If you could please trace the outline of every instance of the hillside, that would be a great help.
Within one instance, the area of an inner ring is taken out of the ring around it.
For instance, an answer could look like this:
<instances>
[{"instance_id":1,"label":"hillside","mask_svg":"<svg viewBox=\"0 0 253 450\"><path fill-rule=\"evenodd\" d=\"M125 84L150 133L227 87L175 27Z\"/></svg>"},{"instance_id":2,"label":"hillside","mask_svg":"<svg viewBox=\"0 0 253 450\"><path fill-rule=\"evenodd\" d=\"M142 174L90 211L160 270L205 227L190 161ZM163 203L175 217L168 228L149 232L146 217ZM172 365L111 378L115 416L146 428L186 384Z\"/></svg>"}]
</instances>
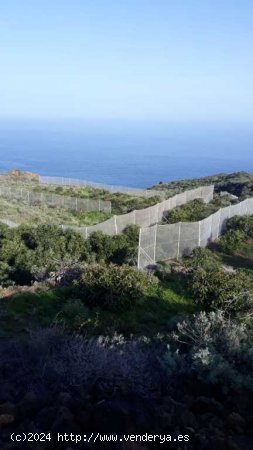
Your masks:
<instances>
[{"instance_id":1,"label":"hillside","mask_svg":"<svg viewBox=\"0 0 253 450\"><path fill-rule=\"evenodd\" d=\"M173 195L182 191L195 188L201 186L215 184L215 192L227 191L234 195L238 196L242 199L253 195L253 174L246 172L234 172L236 173L228 174L222 173L204 177L191 179L179 180L166 183L167 182L161 182L153 186L152 185L152 189L160 190L165 190L167 195Z\"/></svg>"},{"instance_id":2,"label":"hillside","mask_svg":"<svg viewBox=\"0 0 253 450\"><path fill-rule=\"evenodd\" d=\"M62 432L84 433L151 434L171 436L172 442L180 435L188 446L169 446L176 449L197 450L251 450L253 442L252 435L253 374L252 357L253 321L253 216L235 216L229 219L221 237L204 249L197 246L190 256L157 264L152 270L141 272L136 269L139 237L139 228L135 225L127 226L120 235L109 236L99 231L91 234L87 239L70 229L66 230L52 224L57 218L50 219L50 208L46 212L46 224L29 225L28 209L34 210L37 206L23 208L16 201L15 212L8 206L9 202L5 199L4 210L22 215L22 226L10 229L0 223L0 448L9 448L10 433L47 432L49 437ZM195 220L206 216L214 210L237 200L217 195L208 205L196 200L171 210L165 220ZM237 190L233 192L242 196L251 189L250 173L226 175L217 175L216 193L225 189L225 183L231 183ZM167 194L206 183L214 182L215 176L203 179L182 181L166 184ZM53 438L44 447L32 446L26 448L65 449L70 448L67 442L59 446ZM36 182L18 179L21 184L40 189ZM129 208L133 199L125 196L124 207ZM56 213L66 218L66 211L59 208ZM154 450L154 443L145 443L145 448ZM100 450L102 444L98 441L92 448ZM82 445L76 444L72 448L83 449ZM128 446L114 448L130 450ZM81 189L70 188L77 194ZM139 444L134 449L142 450Z\"/></svg>"}]
</instances>

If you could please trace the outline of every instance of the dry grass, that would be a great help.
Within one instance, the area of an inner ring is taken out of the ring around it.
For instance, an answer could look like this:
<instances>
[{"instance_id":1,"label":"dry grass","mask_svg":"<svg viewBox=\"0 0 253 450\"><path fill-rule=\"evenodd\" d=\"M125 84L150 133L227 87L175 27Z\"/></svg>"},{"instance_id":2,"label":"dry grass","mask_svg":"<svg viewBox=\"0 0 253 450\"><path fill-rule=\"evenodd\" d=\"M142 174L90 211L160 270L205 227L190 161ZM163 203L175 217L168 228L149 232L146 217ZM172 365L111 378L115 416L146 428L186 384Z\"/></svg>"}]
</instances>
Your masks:
<instances>
[{"instance_id":1,"label":"dry grass","mask_svg":"<svg viewBox=\"0 0 253 450\"><path fill-rule=\"evenodd\" d=\"M6 199L0 196L0 217L4 219L8 219L18 224L32 224L36 225L45 223L50 224L59 225L63 224L72 226L91 225L101 222L111 217L111 214L100 212L77 212L73 210L48 206L46 204L30 205L22 201L13 199L14 200Z\"/></svg>"}]
</instances>

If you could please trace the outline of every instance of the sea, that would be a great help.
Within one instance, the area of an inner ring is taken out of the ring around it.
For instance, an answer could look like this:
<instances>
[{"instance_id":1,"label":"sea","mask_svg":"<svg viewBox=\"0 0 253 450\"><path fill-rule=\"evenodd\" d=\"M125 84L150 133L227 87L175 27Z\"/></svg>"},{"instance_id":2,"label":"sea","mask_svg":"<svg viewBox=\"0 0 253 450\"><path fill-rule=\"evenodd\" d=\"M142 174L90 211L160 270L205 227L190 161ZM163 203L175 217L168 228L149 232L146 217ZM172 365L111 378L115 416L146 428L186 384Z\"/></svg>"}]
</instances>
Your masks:
<instances>
[{"instance_id":1,"label":"sea","mask_svg":"<svg viewBox=\"0 0 253 450\"><path fill-rule=\"evenodd\" d=\"M200 177L222 172L227 173L238 171L246 171L253 172L253 128L251 123L178 123L168 122L99 120L26 120L0 119L0 173L12 169L35 172L43 175L68 177L109 184L133 187L149 187L161 181L166 182L180 179Z\"/></svg>"}]
</instances>

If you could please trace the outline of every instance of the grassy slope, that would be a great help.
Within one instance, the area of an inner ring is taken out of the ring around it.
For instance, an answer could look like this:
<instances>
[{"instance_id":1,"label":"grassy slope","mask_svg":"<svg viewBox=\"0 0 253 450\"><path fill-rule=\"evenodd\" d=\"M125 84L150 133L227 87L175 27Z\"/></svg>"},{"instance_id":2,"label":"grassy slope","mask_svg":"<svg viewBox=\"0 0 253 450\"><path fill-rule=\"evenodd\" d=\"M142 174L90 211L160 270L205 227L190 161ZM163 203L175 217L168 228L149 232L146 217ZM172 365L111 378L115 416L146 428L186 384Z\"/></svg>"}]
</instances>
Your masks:
<instances>
[{"instance_id":1,"label":"grassy slope","mask_svg":"<svg viewBox=\"0 0 253 450\"><path fill-rule=\"evenodd\" d=\"M38 182L30 181L17 177L5 175L0 175L0 182L5 186L27 189L37 192L52 193L60 195L82 198L88 198L96 200L100 199L107 201L111 201L113 214L120 214L129 212L135 209L141 209L155 204L161 200L160 197L150 197L152 198L139 197L118 193L111 193L101 189L97 189L89 187L69 186L41 185Z\"/></svg>"},{"instance_id":2,"label":"grassy slope","mask_svg":"<svg viewBox=\"0 0 253 450\"><path fill-rule=\"evenodd\" d=\"M227 255L223 253L219 253L222 262L226 265L231 266L237 269L242 269L249 273L253 275L253 240L252 240L245 242L242 246L239 252L238 252L234 255Z\"/></svg>"},{"instance_id":3,"label":"grassy slope","mask_svg":"<svg viewBox=\"0 0 253 450\"><path fill-rule=\"evenodd\" d=\"M65 208L58 208L45 205L47 204L29 205L19 200L11 200L0 197L0 215L2 218L6 218L16 223L36 224L36 225L44 223L57 225L61 225L61 224L77 226L86 225L92 225L103 221L111 217L111 213L96 212L98 211L90 212L78 212Z\"/></svg>"},{"instance_id":4,"label":"grassy slope","mask_svg":"<svg viewBox=\"0 0 253 450\"><path fill-rule=\"evenodd\" d=\"M253 174L245 172L237 172L230 174L225 174L223 173L205 177L192 179L180 180L175 181L167 183L165 182L152 186L153 189L158 189L165 190L167 195L173 195L180 192L184 190L191 189L201 186L206 185L215 184L215 191L218 192L223 191L227 191L238 196L243 198L246 196L253 196Z\"/></svg>"},{"instance_id":5,"label":"grassy slope","mask_svg":"<svg viewBox=\"0 0 253 450\"><path fill-rule=\"evenodd\" d=\"M64 308L68 300L74 301L75 299L67 288L62 288L51 290L44 290L32 293L30 292L21 292L9 298L5 298L1 300L1 310L0 319L2 334L6 334L14 332L23 333L38 326L48 326L56 323L61 323L73 329L85 332L85 334L112 334L116 331L127 335L133 334L151 336L168 331L169 320L176 314L183 313L190 313L195 312L196 308L185 289L182 290L176 283L164 283L151 289L147 298L143 300L143 303L138 305L131 310L116 314L98 309L90 309L86 308L85 316L78 319L67 315Z\"/></svg>"},{"instance_id":6,"label":"grassy slope","mask_svg":"<svg viewBox=\"0 0 253 450\"><path fill-rule=\"evenodd\" d=\"M93 310L87 309L85 315L80 322L75 324L77 328L89 334L110 334L116 331L126 334L136 334L153 335L164 332L168 329L170 319L180 313L191 313L197 310L185 286L174 282L164 282L158 287L154 288L142 304L129 311L117 315L97 309ZM0 303L0 327L4 333L13 333L13 331L21 333L39 325L48 325L58 322L63 323L72 328L75 322L64 314L64 306L71 296L66 288L57 290L50 290L34 293L19 293L8 299L2 299ZM240 196L247 191L243 188L250 189L253 184L253 176L245 173L227 175L218 175L195 180L189 180L167 184L167 194L171 195L182 189L189 189L203 184L218 183L217 190L230 190L225 187L225 183L232 183L234 189L240 189ZM253 244L248 242L238 255L232 256L220 254L221 260L226 264L253 272ZM79 195L85 195L84 188L60 188L62 194L77 195L79 189ZM53 192L59 192L59 188L54 188ZM52 218L52 208L48 213ZM145 199L138 199L133 201L144 201ZM239 195L239 190L232 192ZM123 201L129 201L129 196ZM120 200L120 195L115 197ZM24 215L24 221L28 220ZM21 215L26 214L21 211Z\"/></svg>"}]
</instances>

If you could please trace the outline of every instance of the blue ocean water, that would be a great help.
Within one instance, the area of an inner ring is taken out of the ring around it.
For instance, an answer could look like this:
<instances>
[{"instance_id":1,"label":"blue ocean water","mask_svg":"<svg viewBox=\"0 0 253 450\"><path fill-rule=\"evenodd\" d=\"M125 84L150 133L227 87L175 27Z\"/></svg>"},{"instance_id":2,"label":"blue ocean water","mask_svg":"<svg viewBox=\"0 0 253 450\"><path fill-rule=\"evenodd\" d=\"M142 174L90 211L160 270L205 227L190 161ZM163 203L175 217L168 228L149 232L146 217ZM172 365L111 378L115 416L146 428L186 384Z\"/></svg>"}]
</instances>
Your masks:
<instances>
[{"instance_id":1,"label":"blue ocean water","mask_svg":"<svg viewBox=\"0 0 253 450\"><path fill-rule=\"evenodd\" d=\"M44 175L61 176L85 179L91 181L135 187L148 187L160 181L169 181L178 179L204 176L222 172L232 172L242 170L253 172L253 129L250 125L234 124L182 124L113 122L107 121L101 122L61 121L22 121L0 120L0 172L16 168L36 172Z\"/></svg>"}]
</instances>

